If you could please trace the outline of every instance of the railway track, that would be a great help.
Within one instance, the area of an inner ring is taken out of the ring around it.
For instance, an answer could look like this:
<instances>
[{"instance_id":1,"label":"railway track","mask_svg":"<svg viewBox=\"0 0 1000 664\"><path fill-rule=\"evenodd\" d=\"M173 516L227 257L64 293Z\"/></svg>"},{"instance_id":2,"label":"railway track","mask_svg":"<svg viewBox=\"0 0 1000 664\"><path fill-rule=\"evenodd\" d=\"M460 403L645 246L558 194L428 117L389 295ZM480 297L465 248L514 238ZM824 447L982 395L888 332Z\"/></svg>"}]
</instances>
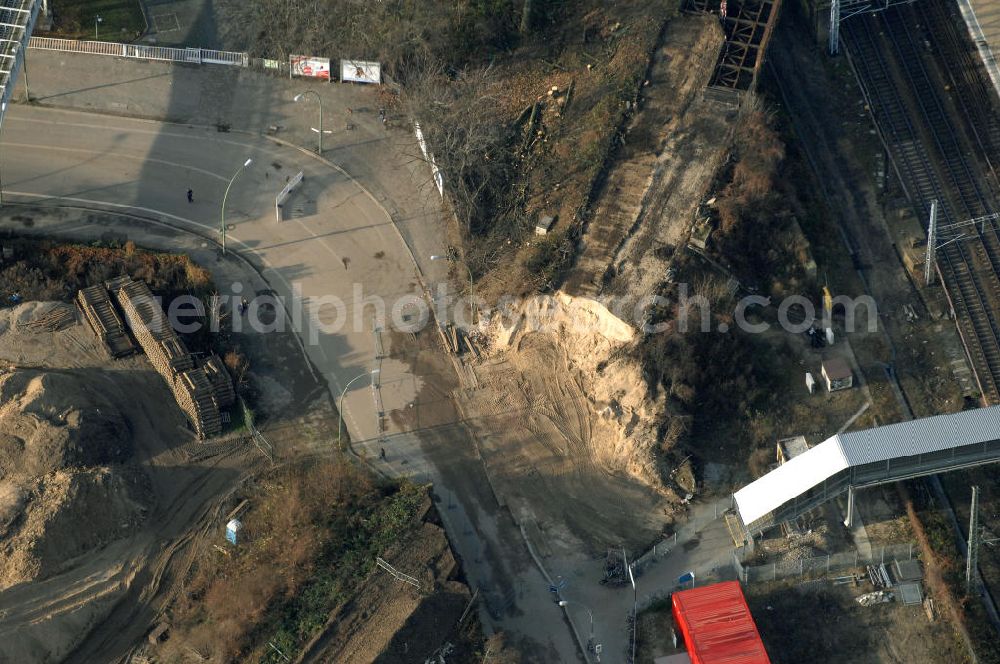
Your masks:
<instances>
[{"instance_id":1,"label":"railway track","mask_svg":"<svg viewBox=\"0 0 1000 664\"><path fill-rule=\"evenodd\" d=\"M897 10L889 10L878 16L861 16L844 23L844 34L850 55L881 134L908 197L925 219L929 213L931 200L939 200L939 226L982 215L989 209L988 200L966 158L957 132L923 62L919 45L907 24ZM1000 269L1000 237L995 226L983 229L978 240L953 242L940 250L938 264L949 300L956 314L957 324L984 397L992 403L1000 402ZM919 111L919 120L912 116L889 63L885 59L876 26L883 28L900 64L900 75L910 86ZM924 136L931 136L933 152L925 143Z\"/></svg>"}]
</instances>

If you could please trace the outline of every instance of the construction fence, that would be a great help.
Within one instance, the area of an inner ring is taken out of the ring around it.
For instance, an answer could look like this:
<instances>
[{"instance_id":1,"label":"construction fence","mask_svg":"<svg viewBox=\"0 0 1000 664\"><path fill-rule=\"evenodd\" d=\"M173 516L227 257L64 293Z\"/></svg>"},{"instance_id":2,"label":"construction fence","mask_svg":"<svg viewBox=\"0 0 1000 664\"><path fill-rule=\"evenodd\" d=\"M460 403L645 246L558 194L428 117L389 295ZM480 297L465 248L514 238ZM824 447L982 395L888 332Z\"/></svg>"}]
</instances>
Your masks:
<instances>
[{"instance_id":1,"label":"construction fence","mask_svg":"<svg viewBox=\"0 0 1000 664\"><path fill-rule=\"evenodd\" d=\"M738 578L745 583L766 582L792 577L802 578L828 575L832 573L869 565L887 564L897 560L902 561L914 559L914 543L906 543L873 548L870 555L863 555L859 551L830 554L769 563L760 565L752 565L742 561L741 548L733 552L733 565Z\"/></svg>"}]
</instances>

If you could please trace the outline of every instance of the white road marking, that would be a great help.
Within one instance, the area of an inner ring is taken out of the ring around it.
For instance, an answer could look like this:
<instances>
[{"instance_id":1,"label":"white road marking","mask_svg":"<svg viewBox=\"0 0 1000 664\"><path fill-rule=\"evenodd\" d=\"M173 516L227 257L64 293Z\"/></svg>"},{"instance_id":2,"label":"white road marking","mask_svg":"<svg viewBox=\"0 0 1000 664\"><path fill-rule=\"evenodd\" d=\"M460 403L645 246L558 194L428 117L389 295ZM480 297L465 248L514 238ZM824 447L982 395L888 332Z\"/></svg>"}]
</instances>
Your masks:
<instances>
[{"instance_id":1,"label":"white road marking","mask_svg":"<svg viewBox=\"0 0 1000 664\"><path fill-rule=\"evenodd\" d=\"M227 183L229 178L204 169L166 160L154 158L147 155L138 155L126 153L91 150L80 148L72 148L57 146L50 146L27 143L8 142L4 141L1 146L6 147L26 148L32 150L43 150L111 157L118 157L138 161L154 163L200 173L206 176L214 178Z\"/></svg>"},{"instance_id":2,"label":"white road marking","mask_svg":"<svg viewBox=\"0 0 1000 664\"><path fill-rule=\"evenodd\" d=\"M268 141L241 141L228 138L220 138L217 133L198 134L173 132L153 129L143 129L140 125L156 123L162 126L170 126L170 123L162 123L155 121L132 118L118 118L133 125L125 129L120 126L84 123L80 122L66 122L19 116L15 113L8 113L4 119L4 123L17 122L23 122L64 127L68 127L120 133L139 134L188 140L195 140L200 142L209 141L226 145L242 147L253 147L258 151L274 155L282 154L284 150L275 150L274 147L284 147L279 144ZM202 130L209 129L208 125L197 125L183 124L187 126ZM72 111L48 109L60 113L70 113ZM83 112L74 111L72 113L83 115ZM1 145L7 145L6 141L0 141ZM255 138L248 135L248 139Z\"/></svg>"}]
</instances>

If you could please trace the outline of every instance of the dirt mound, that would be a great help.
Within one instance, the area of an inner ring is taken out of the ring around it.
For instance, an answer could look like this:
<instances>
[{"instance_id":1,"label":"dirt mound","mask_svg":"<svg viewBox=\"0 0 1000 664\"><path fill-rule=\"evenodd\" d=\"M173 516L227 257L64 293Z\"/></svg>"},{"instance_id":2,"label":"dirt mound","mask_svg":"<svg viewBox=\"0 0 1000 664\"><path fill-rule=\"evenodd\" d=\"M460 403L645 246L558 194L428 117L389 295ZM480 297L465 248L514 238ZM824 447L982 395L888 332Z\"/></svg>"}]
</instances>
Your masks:
<instances>
[{"instance_id":1,"label":"dirt mound","mask_svg":"<svg viewBox=\"0 0 1000 664\"><path fill-rule=\"evenodd\" d=\"M0 375L0 479L35 478L65 468L94 466L123 461L131 455L132 449L128 424L118 408L105 398L89 376L83 374L24 369L16 369Z\"/></svg>"},{"instance_id":2,"label":"dirt mound","mask_svg":"<svg viewBox=\"0 0 1000 664\"><path fill-rule=\"evenodd\" d=\"M554 295L537 296L526 299L516 307L493 319L494 342L491 347L500 348L516 347L519 339L530 332L547 332L559 339L571 351L573 363L585 371L595 371L599 364L607 360L612 351L633 340L635 333L632 327L614 315L598 301L583 297L573 297L557 291Z\"/></svg>"},{"instance_id":3,"label":"dirt mound","mask_svg":"<svg viewBox=\"0 0 1000 664\"><path fill-rule=\"evenodd\" d=\"M94 468L71 472L60 471L49 474L25 488L0 483L0 590L22 582L44 578L60 571L67 561L128 534L142 519L145 512L146 492L140 482L126 477L119 469Z\"/></svg>"},{"instance_id":4,"label":"dirt mound","mask_svg":"<svg viewBox=\"0 0 1000 664\"><path fill-rule=\"evenodd\" d=\"M529 337L537 333L542 334L562 352L589 406L587 431L584 439L593 461L610 471L624 471L652 486L659 486L653 453L657 438L656 414L662 411L661 399L653 399L642 376L640 365L623 352L636 338L635 329L611 313L601 302L585 297L573 297L557 291L553 296L537 296L524 301L517 310L495 318L491 346L494 350L517 354L537 351L539 341ZM535 359L526 363L547 372L552 370L553 362Z\"/></svg>"}]
</instances>

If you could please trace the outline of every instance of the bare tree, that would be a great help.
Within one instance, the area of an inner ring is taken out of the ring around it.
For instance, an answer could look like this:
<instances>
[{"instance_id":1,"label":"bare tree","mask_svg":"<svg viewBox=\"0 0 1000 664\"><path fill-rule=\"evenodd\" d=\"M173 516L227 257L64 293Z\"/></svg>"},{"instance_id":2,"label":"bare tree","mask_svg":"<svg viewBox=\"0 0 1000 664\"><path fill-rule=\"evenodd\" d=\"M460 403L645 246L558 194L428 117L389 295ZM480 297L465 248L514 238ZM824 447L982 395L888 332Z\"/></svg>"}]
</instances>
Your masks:
<instances>
[{"instance_id":1,"label":"bare tree","mask_svg":"<svg viewBox=\"0 0 1000 664\"><path fill-rule=\"evenodd\" d=\"M440 169L446 190L458 217L468 233L476 235L487 232L492 221L515 208L517 204L517 171L511 147L515 132L503 115L500 102L503 94L502 86L489 68L464 71L450 78L440 68L411 81L403 93L403 103L409 116L419 121L436 165Z\"/></svg>"}]
</instances>

